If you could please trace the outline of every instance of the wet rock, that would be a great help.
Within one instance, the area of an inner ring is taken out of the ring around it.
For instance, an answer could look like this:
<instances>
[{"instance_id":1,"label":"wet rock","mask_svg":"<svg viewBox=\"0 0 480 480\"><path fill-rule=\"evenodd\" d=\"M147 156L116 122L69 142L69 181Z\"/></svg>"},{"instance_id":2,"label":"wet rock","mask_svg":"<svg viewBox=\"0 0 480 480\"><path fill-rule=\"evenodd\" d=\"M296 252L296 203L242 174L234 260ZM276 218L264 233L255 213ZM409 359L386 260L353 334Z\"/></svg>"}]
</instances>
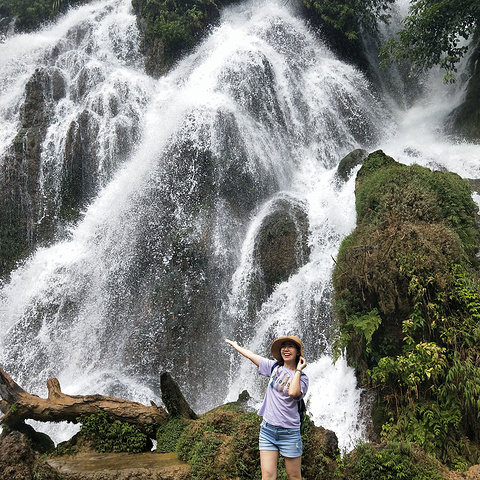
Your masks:
<instances>
[{"instance_id":1,"label":"wet rock","mask_svg":"<svg viewBox=\"0 0 480 480\"><path fill-rule=\"evenodd\" d=\"M37 69L25 86L25 99L20 111L20 127L17 135L2 161L0 176L0 233L2 239L2 257L0 263L0 275L7 273L16 261L28 255L34 247L37 241L50 238L53 232L50 218L42 208L43 199L40 184L40 159L42 146L55 103L53 96L61 95L61 82L57 77L54 81L46 69Z\"/></svg>"},{"instance_id":2,"label":"wet rock","mask_svg":"<svg viewBox=\"0 0 480 480\"><path fill-rule=\"evenodd\" d=\"M352 170L357 166L361 164L368 155L367 151L363 149L356 149L351 152L347 155L341 160L337 169L337 176L342 180L346 182L350 177Z\"/></svg>"},{"instance_id":3,"label":"wet rock","mask_svg":"<svg viewBox=\"0 0 480 480\"><path fill-rule=\"evenodd\" d=\"M309 260L310 249L308 242L308 217L301 204L291 199L280 199L275 202L272 213L265 217L259 232L255 247L255 253L263 278L263 289L266 295L262 299L270 295L278 284L285 281Z\"/></svg>"},{"instance_id":4,"label":"wet rock","mask_svg":"<svg viewBox=\"0 0 480 480\"><path fill-rule=\"evenodd\" d=\"M173 417L184 417L190 419L195 419L198 417L190 407L178 386L169 373L166 372L161 375L161 383L162 399L169 414Z\"/></svg>"},{"instance_id":5,"label":"wet rock","mask_svg":"<svg viewBox=\"0 0 480 480\"><path fill-rule=\"evenodd\" d=\"M459 134L467 139L471 141L478 141L480 138L480 50L480 43L477 47L469 61L469 73L471 76L468 83L465 100L451 113L447 122L447 132L453 134Z\"/></svg>"}]
</instances>

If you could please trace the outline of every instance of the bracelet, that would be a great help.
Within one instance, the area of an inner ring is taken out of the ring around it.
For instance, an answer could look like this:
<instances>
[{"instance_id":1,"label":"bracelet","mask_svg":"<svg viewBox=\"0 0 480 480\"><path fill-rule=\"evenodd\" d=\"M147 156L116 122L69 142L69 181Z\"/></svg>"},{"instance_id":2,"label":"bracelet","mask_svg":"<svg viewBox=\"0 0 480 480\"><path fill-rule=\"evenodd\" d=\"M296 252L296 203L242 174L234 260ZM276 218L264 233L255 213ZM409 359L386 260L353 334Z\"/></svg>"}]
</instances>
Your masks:
<instances>
[{"instance_id":1,"label":"bracelet","mask_svg":"<svg viewBox=\"0 0 480 480\"><path fill-rule=\"evenodd\" d=\"M302 374L303 373L302 370L298 369L296 369L296 372L300 372Z\"/></svg>"}]
</instances>

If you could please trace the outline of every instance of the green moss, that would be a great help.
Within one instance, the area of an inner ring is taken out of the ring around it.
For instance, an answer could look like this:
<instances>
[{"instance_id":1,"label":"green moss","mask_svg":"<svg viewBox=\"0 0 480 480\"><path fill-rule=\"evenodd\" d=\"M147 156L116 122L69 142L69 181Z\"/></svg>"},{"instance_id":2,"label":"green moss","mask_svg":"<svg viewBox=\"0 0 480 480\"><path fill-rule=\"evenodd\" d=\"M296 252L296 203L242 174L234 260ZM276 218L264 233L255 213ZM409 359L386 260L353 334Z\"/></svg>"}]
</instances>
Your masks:
<instances>
[{"instance_id":1,"label":"green moss","mask_svg":"<svg viewBox=\"0 0 480 480\"><path fill-rule=\"evenodd\" d=\"M303 448L302 463L302 478L307 479L316 479L318 480L334 478L334 473L337 467L337 463L333 459L339 455L339 451L333 450L326 440L326 436L333 434L315 427L314 423L307 417L302 437ZM332 444L337 445L336 441Z\"/></svg>"},{"instance_id":2,"label":"green moss","mask_svg":"<svg viewBox=\"0 0 480 480\"><path fill-rule=\"evenodd\" d=\"M189 426L183 432L178 443L177 452L181 459L188 462L192 467L192 479L228 480L235 478L261 480L260 460L258 446L258 437L261 419L256 413L250 412L246 413L238 410L239 404L235 402L230 404L217 408L203 415L200 419L191 422ZM302 472L303 478L314 478L318 480L331 479L336 468L336 464L332 457L339 452L333 452L337 444L336 438L333 433L314 426L313 422L309 421L302 436L305 452L302 464ZM280 457L278 467L278 480L287 480L283 459ZM331 442L327 441L328 434L334 437Z\"/></svg>"},{"instance_id":3,"label":"green moss","mask_svg":"<svg viewBox=\"0 0 480 480\"><path fill-rule=\"evenodd\" d=\"M428 170L417 165L407 166L399 164L378 150L369 156L358 173L356 193L357 228L341 245L333 274L334 294L334 309L340 325L335 344L338 356L344 350L363 384L377 389L379 397L376 411L383 413L377 419L376 427L385 439L393 441L403 439L417 444L449 465L477 462L480 454L480 429L476 420L480 412L480 406L476 401L480 392L480 376L476 360L479 356L480 282L475 255L479 246L476 209L468 183L456 174Z\"/></svg>"},{"instance_id":4,"label":"green moss","mask_svg":"<svg viewBox=\"0 0 480 480\"><path fill-rule=\"evenodd\" d=\"M255 413L246 413L236 412L231 406L226 408L220 407L209 412L190 425L183 433L178 444L177 453L181 459L188 462L192 467L192 479L213 480L225 480L239 477L243 478L260 479L259 470L258 435L260 419Z\"/></svg>"},{"instance_id":5,"label":"green moss","mask_svg":"<svg viewBox=\"0 0 480 480\"><path fill-rule=\"evenodd\" d=\"M160 453L176 452L178 442L183 432L189 424L189 421L182 417L172 418L166 425L160 426L157 431L157 446L156 451Z\"/></svg>"},{"instance_id":6,"label":"green moss","mask_svg":"<svg viewBox=\"0 0 480 480\"><path fill-rule=\"evenodd\" d=\"M138 426L116 420L112 417L103 411L99 411L99 413L91 415L83 415L77 420L82 424L79 433L86 439L92 442L93 446L96 451L101 453L112 452L121 452L138 453L150 450L151 445L148 436L140 430Z\"/></svg>"}]
</instances>

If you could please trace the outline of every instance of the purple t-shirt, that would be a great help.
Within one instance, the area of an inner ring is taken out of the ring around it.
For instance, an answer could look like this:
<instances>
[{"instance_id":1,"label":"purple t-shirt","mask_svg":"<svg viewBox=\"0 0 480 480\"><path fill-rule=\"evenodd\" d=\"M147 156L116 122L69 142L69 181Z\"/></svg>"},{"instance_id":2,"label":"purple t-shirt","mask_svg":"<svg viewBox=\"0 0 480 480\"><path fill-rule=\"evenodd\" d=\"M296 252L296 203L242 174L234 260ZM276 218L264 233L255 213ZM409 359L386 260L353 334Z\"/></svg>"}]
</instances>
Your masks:
<instances>
[{"instance_id":1,"label":"purple t-shirt","mask_svg":"<svg viewBox=\"0 0 480 480\"><path fill-rule=\"evenodd\" d=\"M272 425L284 428L300 428L300 419L298 409L298 403L300 399L304 397L308 389L309 384L308 377L304 374L301 375L300 386L301 384L301 395L298 397L290 397L288 393L290 382L295 373L295 370L291 370L284 366L277 366L271 371L275 361L264 358L261 358L259 366L259 373L270 378L263 402L258 412L266 422Z\"/></svg>"}]
</instances>

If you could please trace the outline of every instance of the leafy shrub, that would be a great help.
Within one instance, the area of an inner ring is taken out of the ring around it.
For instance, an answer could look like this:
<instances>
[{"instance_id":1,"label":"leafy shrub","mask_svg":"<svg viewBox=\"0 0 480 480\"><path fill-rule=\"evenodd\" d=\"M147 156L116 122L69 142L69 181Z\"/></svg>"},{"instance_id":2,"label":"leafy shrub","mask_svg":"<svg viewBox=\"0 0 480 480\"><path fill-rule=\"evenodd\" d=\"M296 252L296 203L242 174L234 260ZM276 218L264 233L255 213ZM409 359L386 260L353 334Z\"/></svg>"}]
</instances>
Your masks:
<instances>
[{"instance_id":1,"label":"leafy shrub","mask_svg":"<svg viewBox=\"0 0 480 480\"><path fill-rule=\"evenodd\" d=\"M188 426L189 422L185 419L181 417L171 419L167 424L161 426L157 429L157 433L156 437L157 441L157 445L156 452L163 453L176 452L178 442L185 428Z\"/></svg>"},{"instance_id":2,"label":"leafy shrub","mask_svg":"<svg viewBox=\"0 0 480 480\"><path fill-rule=\"evenodd\" d=\"M82 415L77 420L82 424L79 432L83 437L92 442L94 448L98 453L117 452L121 452L138 453L149 450L149 440L146 434L141 431L137 426L116 420L105 412L101 410L99 413L91 415Z\"/></svg>"},{"instance_id":3,"label":"leafy shrub","mask_svg":"<svg viewBox=\"0 0 480 480\"><path fill-rule=\"evenodd\" d=\"M420 452L407 442L393 442L391 443L383 444L379 447L375 447L369 444L360 443L354 451L345 461L344 469L345 471L344 480L370 479L381 480L442 480L443 478L439 464L431 458Z\"/></svg>"},{"instance_id":4,"label":"leafy shrub","mask_svg":"<svg viewBox=\"0 0 480 480\"><path fill-rule=\"evenodd\" d=\"M168 58L176 58L180 54L192 47L202 34L207 26L218 14L218 8L213 0L186 0L178 3L172 0L154 0L134 2L134 7L145 19L147 23L146 37L148 42L155 38L159 38L162 42L165 54Z\"/></svg>"},{"instance_id":5,"label":"leafy shrub","mask_svg":"<svg viewBox=\"0 0 480 480\"><path fill-rule=\"evenodd\" d=\"M363 27L370 30L376 30L378 20L386 21L389 17L388 11L394 0L304 0L304 4L308 9L312 9L326 24L330 25L335 29L343 33L349 40L357 40Z\"/></svg>"},{"instance_id":6,"label":"leafy shrub","mask_svg":"<svg viewBox=\"0 0 480 480\"><path fill-rule=\"evenodd\" d=\"M477 0L448 1L442 0L411 0L409 15L404 19L404 27L400 32L398 37L389 41L383 48L383 59L407 59L411 62L414 69L425 70L438 65L446 71L445 80L452 82L460 60L466 53L469 47L469 42L459 41L461 38L467 40L478 32L480 13L480 8Z\"/></svg>"}]
</instances>

